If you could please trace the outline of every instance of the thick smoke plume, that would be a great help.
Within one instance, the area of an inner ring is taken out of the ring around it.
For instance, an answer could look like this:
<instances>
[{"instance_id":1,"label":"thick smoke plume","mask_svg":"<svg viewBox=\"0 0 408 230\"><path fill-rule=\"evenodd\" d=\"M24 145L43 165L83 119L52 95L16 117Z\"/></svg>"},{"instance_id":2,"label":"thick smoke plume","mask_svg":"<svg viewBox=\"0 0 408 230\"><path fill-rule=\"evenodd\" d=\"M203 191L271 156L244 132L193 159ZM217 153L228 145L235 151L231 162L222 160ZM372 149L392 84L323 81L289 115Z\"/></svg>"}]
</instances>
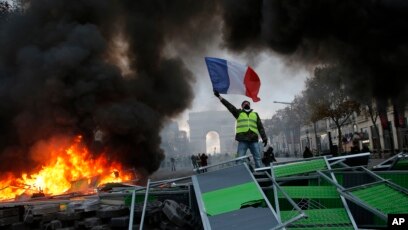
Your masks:
<instances>
[{"instance_id":1,"label":"thick smoke plume","mask_svg":"<svg viewBox=\"0 0 408 230\"><path fill-rule=\"evenodd\" d=\"M242 0L224 0L223 5L223 17L225 22L224 33L225 45L231 49L239 51L243 51L256 48L261 49L267 47L277 52L288 56L291 61L299 61L307 65L326 64L338 64L347 72L345 76L350 92L357 98L374 97L381 101L392 99L396 103L401 105L405 103L407 97L408 73L406 66L408 59L408 2L400 0Z\"/></svg>"},{"instance_id":2,"label":"thick smoke plume","mask_svg":"<svg viewBox=\"0 0 408 230\"><path fill-rule=\"evenodd\" d=\"M194 79L180 59L168 53L168 47L183 47L189 55L202 52L210 41L217 36L218 28L222 25L224 46L234 51L251 52L268 48L287 56L289 60L309 65L324 64L338 64L345 70L348 89L357 98L374 97L383 104L390 98L398 107L405 104L408 81L406 64L408 60L408 2L401 0L237 0L209 1L177 0L173 1L153 0L76 0L29 0L23 13L13 13L0 21L0 162L13 162L13 164L0 164L0 172L26 169L33 165L28 154L35 144L59 135L70 136L82 134L88 146L92 145L94 131L99 128L104 134L104 146L112 159L143 169L148 173L155 171L163 158L160 142L159 132L166 120L178 114L190 105L193 95L191 85Z\"/></svg>"},{"instance_id":3,"label":"thick smoke plume","mask_svg":"<svg viewBox=\"0 0 408 230\"><path fill-rule=\"evenodd\" d=\"M104 132L104 149L111 159L120 161L132 167L139 167L149 174L156 170L164 156L160 146L159 133L165 121L181 112L189 106L193 97L191 85L193 81L192 73L185 67L180 59L166 56L164 50L168 43L180 43L197 46L197 39L208 37L204 28L211 28L212 16L217 8L209 1L192 1L186 0L170 1L148 0L143 1L125 0L118 1L112 0L31 0L22 13L10 14L6 20L1 21L0 30L0 172L9 171L29 170L33 165L29 152L38 143L56 136L73 136L81 133L88 145L92 146L96 128ZM127 66L128 70L120 69L121 64Z\"/></svg>"}]
</instances>

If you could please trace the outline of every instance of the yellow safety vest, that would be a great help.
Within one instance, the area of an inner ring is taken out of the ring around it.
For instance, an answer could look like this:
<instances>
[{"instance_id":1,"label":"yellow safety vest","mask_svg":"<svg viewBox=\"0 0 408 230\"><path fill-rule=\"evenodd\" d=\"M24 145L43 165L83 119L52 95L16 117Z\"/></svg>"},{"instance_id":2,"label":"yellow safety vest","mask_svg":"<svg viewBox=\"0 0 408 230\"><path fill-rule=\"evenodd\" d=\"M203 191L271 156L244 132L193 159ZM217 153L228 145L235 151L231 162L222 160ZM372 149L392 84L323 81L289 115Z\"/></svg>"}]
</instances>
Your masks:
<instances>
[{"instance_id":1,"label":"yellow safety vest","mask_svg":"<svg viewBox=\"0 0 408 230\"><path fill-rule=\"evenodd\" d=\"M242 111L239 115L238 119L237 117L236 128L236 133L244 133L250 130L254 132L259 135L259 132L257 126L257 114L254 112L250 112L249 115L247 113L243 112Z\"/></svg>"}]
</instances>

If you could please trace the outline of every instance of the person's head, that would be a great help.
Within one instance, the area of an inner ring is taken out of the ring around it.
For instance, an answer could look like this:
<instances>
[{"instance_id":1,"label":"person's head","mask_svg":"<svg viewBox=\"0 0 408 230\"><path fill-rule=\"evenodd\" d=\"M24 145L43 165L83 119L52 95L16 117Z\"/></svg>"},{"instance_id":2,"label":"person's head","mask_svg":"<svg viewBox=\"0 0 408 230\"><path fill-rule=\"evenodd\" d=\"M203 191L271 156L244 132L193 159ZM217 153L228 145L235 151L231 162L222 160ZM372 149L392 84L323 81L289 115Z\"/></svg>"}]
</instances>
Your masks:
<instances>
[{"instance_id":1,"label":"person's head","mask_svg":"<svg viewBox=\"0 0 408 230\"><path fill-rule=\"evenodd\" d=\"M241 107L243 109L249 110L250 108L250 102L245 100L245 101L242 102Z\"/></svg>"}]
</instances>

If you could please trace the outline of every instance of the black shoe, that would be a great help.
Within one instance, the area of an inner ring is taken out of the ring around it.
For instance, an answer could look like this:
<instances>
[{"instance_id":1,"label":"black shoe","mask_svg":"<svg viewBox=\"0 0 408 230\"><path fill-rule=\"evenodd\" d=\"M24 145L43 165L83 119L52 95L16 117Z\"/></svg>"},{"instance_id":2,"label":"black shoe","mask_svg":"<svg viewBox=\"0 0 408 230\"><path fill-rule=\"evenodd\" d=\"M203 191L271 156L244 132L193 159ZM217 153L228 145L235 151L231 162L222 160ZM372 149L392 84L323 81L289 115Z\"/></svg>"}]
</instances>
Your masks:
<instances>
[{"instance_id":1,"label":"black shoe","mask_svg":"<svg viewBox=\"0 0 408 230\"><path fill-rule=\"evenodd\" d=\"M251 173L255 172L255 171L252 165L250 164L248 164L249 169L251 172Z\"/></svg>"}]
</instances>

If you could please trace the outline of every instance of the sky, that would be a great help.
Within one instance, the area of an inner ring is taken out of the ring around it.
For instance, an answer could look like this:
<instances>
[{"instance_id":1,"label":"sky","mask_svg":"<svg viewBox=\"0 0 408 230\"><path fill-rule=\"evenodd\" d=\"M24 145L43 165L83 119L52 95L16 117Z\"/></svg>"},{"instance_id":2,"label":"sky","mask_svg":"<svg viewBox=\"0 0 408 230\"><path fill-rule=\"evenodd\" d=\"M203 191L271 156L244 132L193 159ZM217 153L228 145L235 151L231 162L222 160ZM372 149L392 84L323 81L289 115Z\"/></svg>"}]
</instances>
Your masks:
<instances>
[{"instance_id":1,"label":"sky","mask_svg":"<svg viewBox=\"0 0 408 230\"><path fill-rule=\"evenodd\" d=\"M195 112L218 110L227 110L213 94L210 80L204 59L205 56L221 58L249 65L256 71L261 81L261 87L258 95L262 101L255 103L251 103L252 108L257 111L262 119L267 119L272 117L276 110L286 107L286 105L273 103L273 101L291 102L297 94L298 94L304 89L304 82L309 75L310 77L310 71L305 68L298 65L294 66L287 62L283 56L270 51L266 51L261 53L243 54L232 53L223 47L221 36L221 31L219 31L220 36L216 37L213 43L208 43L208 47L204 52L201 50L196 52L184 50L183 47L172 47L171 42L167 49L170 55L178 55L184 62L186 66L193 74L195 81L193 86L195 94L192 106L177 117L173 119L178 122L180 129L189 132L188 121L188 113ZM238 108L243 100L252 100L242 95L221 95L226 99L232 103ZM12 4L12 0L5 0ZM183 53L190 53L184 56Z\"/></svg>"},{"instance_id":2,"label":"sky","mask_svg":"<svg viewBox=\"0 0 408 230\"><path fill-rule=\"evenodd\" d=\"M206 12L190 25L181 22L192 22L174 17L174 14L183 13L184 17L192 18L190 9L177 10L157 14L160 27L151 24L150 13L140 13L145 21L141 24L131 9L125 14L121 8L113 8L111 14L104 14L111 5L95 2L79 1L72 10L67 10L67 16L55 14L42 20L44 12L62 12L73 3L67 0L56 1L32 1L30 13L20 15L19 20L6 20L6 24L21 23L16 26L4 27L4 39L0 39L5 48L1 60L13 60L14 54L18 54L19 62L12 64L7 63L7 71L23 72L15 82L19 86L13 88L12 92L5 88L3 93L19 99L26 99L26 94L40 95L36 97L29 97L34 101L21 103L21 109L3 109L10 112L7 117L19 117L17 125L26 128L26 124L37 126L42 128L31 128L37 132L20 138L14 138L14 128L10 128L8 133L11 140L27 139L31 143L59 132L58 125L64 130L68 129L66 123L61 121L79 121L80 130L91 139L93 130L96 125L108 133L112 144L112 148L121 149L118 145L123 146L122 154L115 153L115 157L125 159L130 164L139 164L149 172L153 172L158 166L163 156L159 144L160 140L159 133L163 123L170 117L178 121L181 130L190 131L187 122L189 112L227 110L213 94L211 83L204 60L206 56L221 58L249 65L257 72L261 80L260 102L252 103L252 107L264 119L271 118L275 111L286 106L279 104L274 104L273 101L290 101L303 89L304 81L309 74L306 70L286 63L282 58L271 51L251 49L235 51L227 50L228 44L225 35L222 21L215 18L208 24L206 16L211 13ZM127 78L125 68L114 61L125 59L133 59L132 68L138 75ZM112 28L111 22L118 16L126 18L126 36L120 37L121 28ZM43 107L26 107L55 94L61 94L61 100L55 99L48 103L40 103ZM225 98L238 107L242 101L249 99L242 95L226 95ZM147 5L124 1L122 8L143 6L155 12L155 8L149 8L149 1L143 2ZM37 35L28 37L20 36L17 29L20 25L27 28L24 33ZM65 73L74 68L76 73L66 78L64 74L48 74L52 72ZM191 76L196 80L192 85L194 98L191 102L190 81ZM106 87L104 80L112 76L112 87ZM57 119L44 119L45 110ZM41 115L37 117L30 109L41 110ZM104 65L107 60L120 69ZM117 40L122 44L119 48L111 44ZM200 20L204 20L207 28L201 28ZM85 57L90 59L85 66L82 61ZM74 92L75 96L67 96L66 92ZM82 15L90 15L90 23L85 23L89 19ZM32 80L35 84L27 84L27 79ZM102 51L108 52L108 57L102 55ZM99 19L97 15L104 15L104 19ZM139 155L132 154L136 148ZM83 53L94 53L88 57ZM189 105L188 109L176 116ZM201 8L197 8L198 13L202 13ZM172 18L167 25L167 17ZM59 82L67 80L66 85ZM104 103L104 97L110 102ZM184 68L190 69L191 75ZM83 83L89 81L91 86ZM50 36L54 39L43 39ZM58 90L61 86L66 90ZM31 65L38 62L43 64ZM26 157L22 153L19 157ZM58 25L57 30L53 25ZM72 126L78 125L72 122Z\"/></svg>"},{"instance_id":3,"label":"sky","mask_svg":"<svg viewBox=\"0 0 408 230\"><path fill-rule=\"evenodd\" d=\"M189 131L188 122L188 113L195 112L218 110L227 110L213 94L210 80L204 59L205 56L221 58L249 65L256 71L261 81L261 86L259 94L261 101L256 103L251 103L252 108L257 111L262 119L267 119L272 117L276 110L284 108L287 105L273 103L273 101L291 102L297 94L298 94L304 89L304 82L311 73L306 68L298 65L294 66L290 63L286 62L283 56L270 51L266 51L261 53L243 54L232 53L223 48L221 36L221 31L218 31L220 35L216 37L213 43L208 43L208 47L204 52L201 50L196 52L184 50L183 47L172 47L170 43L167 48L169 55L176 55L183 59L186 66L193 74L195 81L193 86L195 94L192 106L177 117L173 119L178 122L180 130ZM243 95L221 95L239 108L242 100L251 100ZM5 0L12 4L12 0ZM190 54L184 56L182 52Z\"/></svg>"},{"instance_id":4,"label":"sky","mask_svg":"<svg viewBox=\"0 0 408 230\"><path fill-rule=\"evenodd\" d=\"M277 54L270 52L264 52L259 54L251 55L251 57L231 53L225 50L218 44L218 48L208 52L207 56L221 58L249 65L256 71L261 81L261 87L258 95L262 100L256 103L252 102L251 105L254 110L257 111L262 119L267 119L272 117L276 110L286 107L286 105L273 103L273 101L290 102L294 99L295 95L299 94L304 88L305 79L310 76L310 71L304 68L297 66L293 66L285 61L283 57ZM188 112L194 112L209 111L216 110L221 111L226 109L213 94L212 87L207 68L204 60L204 56L194 56L183 60L194 76L196 80L194 86L195 96L192 107L187 110L175 119L179 124L180 129L188 132ZM221 95L238 108L243 100L251 100L247 97L243 95Z\"/></svg>"},{"instance_id":5,"label":"sky","mask_svg":"<svg viewBox=\"0 0 408 230\"><path fill-rule=\"evenodd\" d=\"M262 82L259 96L261 101L251 105L263 120L271 118L276 111L287 106L273 101L290 102L304 89L305 80L310 77L313 66L335 66L345 88L351 97L361 102L375 97L378 111L385 112L389 98L397 110L404 111L408 95L408 71L405 67L408 60L408 27L408 5L398 1L315 1L312 5L305 1L241 1L239 5L234 1L180 1L169 3L165 1L89 1L45 0L32 2L29 13L15 16L3 21L0 57L4 81L14 86L0 88L3 97L16 99L17 103L4 104L2 117L9 118L13 125L3 122L7 130L4 135L17 144L11 144L4 138L7 147L19 145L23 154L29 146L24 143L35 143L58 133L80 132L91 141L93 130L98 127L108 133L113 148L117 149L117 142L123 147L122 156L127 160L128 154L135 150L153 164L146 164L147 171L154 172L163 157L159 133L169 118L177 121L182 130L189 131L187 121L189 112L214 111L227 111L213 94L211 83L205 63L205 57L215 57L250 65L258 74ZM226 99L238 107L246 97L242 95L224 95ZM14 130L27 130L29 124L34 134ZM134 163L144 162L131 154Z\"/></svg>"},{"instance_id":6,"label":"sky","mask_svg":"<svg viewBox=\"0 0 408 230\"><path fill-rule=\"evenodd\" d=\"M131 165L138 165L150 173L156 170L164 156L160 145L160 131L167 120L171 118L179 122L181 129L188 131L187 121L189 112L227 110L213 94L204 58L210 56L250 65L258 74L262 82L259 95L261 102L252 104L252 108L264 119L271 118L276 111L287 106L272 101L290 102L303 90L305 81L312 73L303 66L337 65L346 89L353 98L360 100L375 98L378 111L385 112L389 98L398 110L405 109L408 89L407 71L408 53L408 5L398 1L315 1L312 5L305 1L257 1L245 0L238 4L234 1L179 1L170 3L166 1L93 1L45 0L41 1L30 1L29 12L2 20L0 42L0 60L2 83L0 95L7 102L11 98L13 103L3 103L0 116L3 123L2 137L4 150L1 154L5 163L11 155L8 151L13 150L24 163L17 167L22 169L27 166L25 153L35 144L61 134L69 136L74 132L81 133L91 144L95 128L100 129L107 133L109 137L105 144L114 150L112 156ZM225 98L238 107L246 97L226 94ZM128 60L130 69L126 71L122 69L121 60ZM196 99L192 100L191 86ZM8 165L0 170L9 171ZM191 83L191 77L195 78L195 83Z\"/></svg>"}]
</instances>

